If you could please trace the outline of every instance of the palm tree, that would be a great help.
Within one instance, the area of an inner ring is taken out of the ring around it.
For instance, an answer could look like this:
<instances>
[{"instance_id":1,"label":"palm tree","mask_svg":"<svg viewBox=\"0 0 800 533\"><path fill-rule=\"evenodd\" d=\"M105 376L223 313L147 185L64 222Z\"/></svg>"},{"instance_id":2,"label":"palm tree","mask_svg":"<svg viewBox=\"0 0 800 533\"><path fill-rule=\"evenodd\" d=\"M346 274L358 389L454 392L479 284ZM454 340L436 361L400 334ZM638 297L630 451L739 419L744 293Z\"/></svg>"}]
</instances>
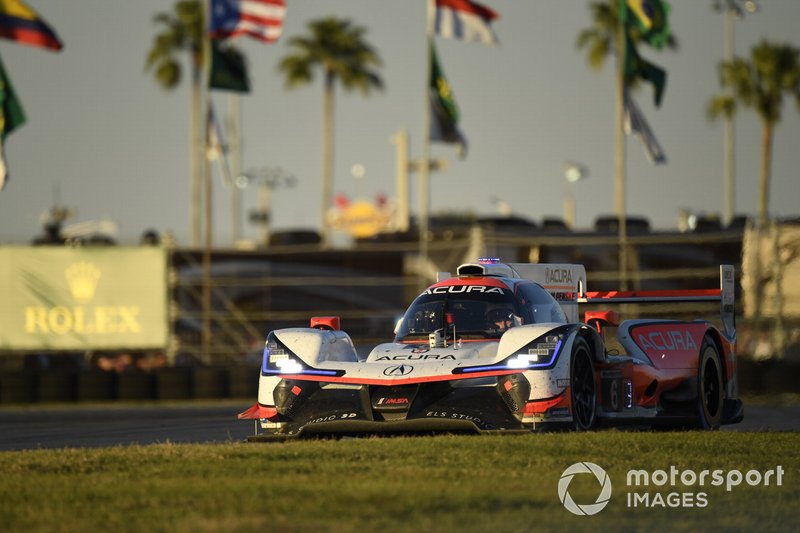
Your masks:
<instances>
[{"instance_id":1,"label":"palm tree","mask_svg":"<svg viewBox=\"0 0 800 533\"><path fill-rule=\"evenodd\" d=\"M373 89L382 89L384 83L372 67L381 65L381 61L375 50L363 39L365 28L353 25L349 20L330 17L309 22L310 36L293 36L288 42L293 51L281 60L279 67L286 77L286 88L292 88L307 85L313 81L315 69L321 66L324 86L323 101L323 134L321 184L321 218L323 242L328 242L329 232L325 214L332 204L334 91L336 80L340 81L346 91L357 89L366 96Z\"/></svg>"},{"instance_id":2,"label":"palm tree","mask_svg":"<svg viewBox=\"0 0 800 533\"><path fill-rule=\"evenodd\" d=\"M619 7L620 3L616 0L590 2L589 6L592 16L592 26L580 32L576 42L578 49L587 48L589 65L595 70L602 69L608 56L618 52L618 57L624 57L624 61L617 61L615 79L615 104L616 108L614 130L615 142L615 208L618 220L619 252L619 283L623 289L627 287L628 269L625 176L625 135L624 131L625 95L626 90L637 86L640 76L652 82L656 91L656 103L658 104L665 80L663 71L645 61L636 54L634 46L645 38L641 31L632 26L621 27ZM678 44L670 33L666 39L667 47L675 49ZM658 43L650 39L649 43L660 48L661 38ZM633 42L633 47L627 48L628 39Z\"/></svg>"},{"instance_id":3,"label":"palm tree","mask_svg":"<svg viewBox=\"0 0 800 533\"><path fill-rule=\"evenodd\" d=\"M800 109L800 50L787 44L779 45L764 40L751 50L751 60L739 58L720 62L720 81L722 86L729 89L729 93L715 96L711 100L708 107L708 114L711 119L722 117L733 118L739 105L755 109L762 122L762 137L758 209L756 222L759 228L765 227L768 219L772 152L774 129L780 120L784 93L794 97Z\"/></svg>"},{"instance_id":4,"label":"palm tree","mask_svg":"<svg viewBox=\"0 0 800 533\"><path fill-rule=\"evenodd\" d=\"M190 140L191 207L190 220L192 245L197 247L200 243L201 157L202 132L201 119L202 114L201 101L203 59L203 31L205 26L202 5L199 0L180 0L175 4L172 12L162 12L155 15L154 22L163 28L154 38L152 47L147 56L146 65L147 71L153 69L156 81L163 89L172 90L179 86L182 76L182 69L178 54L187 51L190 56L191 99Z\"/></svg>"},{"instance_id":5,"label":"palm tree","mask_svg":"<svg viewBox=\"0 0 800 533\"><path fill-rule=\"evenodd\" d=\"M604 66L607 58L615 53L619 19L615 0L607 2L592 2L589 6L591 12L592 26L581 31L578 36L576 44L579 49L587 48L587 59L591 68L595 70L601 70ZM629 87L636 87L640 79L633 73L626 73L625 84ZM636 45L642 40L641 32L634 28L630 28L628 34ZM678 41L671 33L666 40L666 46L673 50L678 49Z\"/></svg>"}]
</instances>

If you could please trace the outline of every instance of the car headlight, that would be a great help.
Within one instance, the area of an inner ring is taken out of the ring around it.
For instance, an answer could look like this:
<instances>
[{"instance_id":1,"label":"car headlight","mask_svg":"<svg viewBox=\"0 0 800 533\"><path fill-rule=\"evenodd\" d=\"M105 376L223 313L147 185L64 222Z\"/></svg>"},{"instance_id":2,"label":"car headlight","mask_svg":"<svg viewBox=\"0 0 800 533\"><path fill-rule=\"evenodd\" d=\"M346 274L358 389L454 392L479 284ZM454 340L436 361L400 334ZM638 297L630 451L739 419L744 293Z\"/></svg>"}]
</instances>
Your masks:
<instances>
[{"instance_id":1,"label":"car headlight","mask_svg":"<svg viewBox=\"0 0 800 533\"><path fill-rule=\"evenodd\" d=\"M551 368L555 365L562 350L567 341L572 326L566 325L554 329L524 346L502 361L491 365L464 367L459 367L453 370L453 374L466 374L504 370L521 370L519 371L546 369Z\"/></svg>"},{"instance_id":2,"label":"car headlight","mask_svg":"<svg viewBox=\"0 0 800 533\"><path fill-rule=\"evenodd\" d=\"M566 336L563 332L556 334L549 334L534 341L524 347L508 359L506 363L509 368L520 369L530 369L548 367L554 363L565 341Z\"/></svg>"},{"instance_id":3,"label":"car headlight","mask_svg":"<svg viewBox=\"0 0 800 533\"><path fill-rule=\"evenodd\" d=\"M322 376L330 376L335 377L344 374L344 371L338 370L328 370L316 369L306 364L295 354L281 342L272 331L268 336L263 353L261 371L263 375L293 375L304 374Z\"/></svg>"},{"instance_id":4,"label":"car headlight","mask_svg":"<svg viewBox=\"0 0 800 533\"><path fill-rule=\"evenodd\" d=\"M268 336L263 352L262 365L262 374L296 374L301 373L307 368L292 351L277 339L272 331Z\"/></svg>"}]
</instances>

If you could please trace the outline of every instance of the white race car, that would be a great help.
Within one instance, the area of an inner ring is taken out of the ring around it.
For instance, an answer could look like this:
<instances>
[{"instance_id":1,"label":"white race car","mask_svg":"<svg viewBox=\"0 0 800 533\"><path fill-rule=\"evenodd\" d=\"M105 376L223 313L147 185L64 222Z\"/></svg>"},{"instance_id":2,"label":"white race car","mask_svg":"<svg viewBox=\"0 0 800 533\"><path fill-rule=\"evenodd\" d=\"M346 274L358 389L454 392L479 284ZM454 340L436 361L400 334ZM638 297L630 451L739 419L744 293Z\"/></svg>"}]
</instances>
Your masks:
<instances>
[{"instance_id":1,"label":"white race car","mask_svg":"<svg viewBox=\"0 0 800 533\"><path fill-rule=\"evenodd\" d=\"M706 290L592 293L586 291L586 274L582 265L544 264L503 264L494 259L461 265L453 278L447 273L415 299L397 325L393 342L378 345L361 361L350 337L340 329L338 317L314 317L309 327L273 330L267 337L260 374L258 402L238 417L255 420L256 432L250 441L318 434L366 434L387 432L528 431L558 426L587 430L598 424L689 425L710 429L740 421L744 415L736 384L733 266L721 266L720 288ZM639 319L620 321L616 310L589 310L580 322L578 304L644 303L651 302L720 301L722 328L705 321ZM619 348L609 351L604 336L615 328Z\"/></svg>"}]
</instances>

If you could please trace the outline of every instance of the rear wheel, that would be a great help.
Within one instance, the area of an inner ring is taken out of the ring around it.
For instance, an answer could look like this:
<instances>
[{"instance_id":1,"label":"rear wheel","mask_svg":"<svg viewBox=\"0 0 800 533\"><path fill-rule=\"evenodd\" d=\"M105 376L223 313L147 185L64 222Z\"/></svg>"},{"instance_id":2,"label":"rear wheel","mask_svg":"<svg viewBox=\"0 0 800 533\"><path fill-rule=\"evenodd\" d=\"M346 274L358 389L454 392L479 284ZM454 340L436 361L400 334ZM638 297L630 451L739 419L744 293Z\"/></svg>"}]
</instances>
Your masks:
<instances>
[{"instance_id":1,"label":"rear wheel","mask_svg":"<svg viewBox=\"0 0 800 533\"><path fill-rule=\"evenodd\" d=\"M698 426L703 429L714 430L719 428L722 420L723 402L723 390L722 371L719 353L714 342L709 339L705 338L701 348L698 370L698 398L697 402L698 416Z\"/></svg>"},{"instance_id":2,"label":"rear wheel","mask_svg":"<svg viewBox=\"0 0 800 533\"><path fill-rule=\"evenodd\" d=\"M584 338L577 337L572 348L570 372L571 382L571 396L572 412L575 429L579 431L585 431L590 429L594 426L596 417L596 385L594 371L594 365L590 349Z\"/></svg>"}]
</instances>

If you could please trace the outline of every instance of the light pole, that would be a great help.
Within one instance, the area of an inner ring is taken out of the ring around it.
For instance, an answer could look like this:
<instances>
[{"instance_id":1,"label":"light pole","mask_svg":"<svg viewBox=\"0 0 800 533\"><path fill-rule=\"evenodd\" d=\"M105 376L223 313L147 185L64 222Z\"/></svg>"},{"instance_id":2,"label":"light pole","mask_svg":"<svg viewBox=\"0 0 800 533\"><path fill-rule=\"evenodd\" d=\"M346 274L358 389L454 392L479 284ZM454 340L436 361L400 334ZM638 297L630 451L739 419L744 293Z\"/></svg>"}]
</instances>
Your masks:
<instances>
[{"instance_id":1,"label":"light pole","mask_svg":"<svg viewBox=\"0 0 800 533\"><path fill-rule=\"evenodd\" d=\"M572 190L571 185L588 177L588 168L576 162L567 161L563 164L563 168L565 179L565 190L563 203L564 213L564 221L568 228L573 229L576 223L576 209L574 196Z\"/></svg>"},{"instance_id":2,"label":"light pole","mask_svg":"<svg viewBox=\"0 0 800 533\"><path fill-rule=\"evenodd\" d=\"M263 247L268 246L271 211L271 197L273 189L282 187L291 188L296 184L297 178L292 174L279 167L262 167L264 168L250 170L237 178L237 186L243 188L251 181L259 181L258 209L251 211L249 218L251 222L259 224L260 228L260 241Z\"/></svg>"}]
</instances>

